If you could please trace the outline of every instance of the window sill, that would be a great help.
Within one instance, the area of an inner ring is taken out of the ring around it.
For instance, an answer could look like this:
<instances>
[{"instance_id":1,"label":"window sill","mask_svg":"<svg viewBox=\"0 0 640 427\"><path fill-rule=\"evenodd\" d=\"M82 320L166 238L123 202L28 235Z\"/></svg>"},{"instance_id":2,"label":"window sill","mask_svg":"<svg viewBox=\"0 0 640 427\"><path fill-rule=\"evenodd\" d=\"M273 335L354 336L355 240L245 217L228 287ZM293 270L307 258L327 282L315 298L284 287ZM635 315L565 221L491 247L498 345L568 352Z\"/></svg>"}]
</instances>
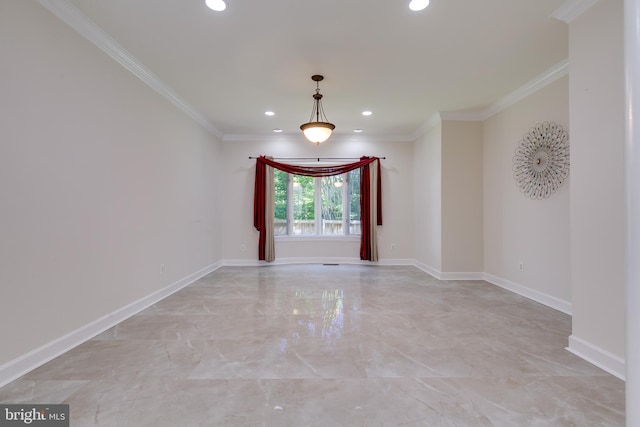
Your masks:
<instances>
[{"instance_id":1,"label":"window sill","mask_svg":"<svg viewBox=\"0 0 640 427\"><path fill-rule=\"evenodd\" d=\"M276 242L342 242L360 242L362 236L358 235L347 235L343 236L335 235L295 235L291 236L273 236Z\"/></svg>"}]
</instances>

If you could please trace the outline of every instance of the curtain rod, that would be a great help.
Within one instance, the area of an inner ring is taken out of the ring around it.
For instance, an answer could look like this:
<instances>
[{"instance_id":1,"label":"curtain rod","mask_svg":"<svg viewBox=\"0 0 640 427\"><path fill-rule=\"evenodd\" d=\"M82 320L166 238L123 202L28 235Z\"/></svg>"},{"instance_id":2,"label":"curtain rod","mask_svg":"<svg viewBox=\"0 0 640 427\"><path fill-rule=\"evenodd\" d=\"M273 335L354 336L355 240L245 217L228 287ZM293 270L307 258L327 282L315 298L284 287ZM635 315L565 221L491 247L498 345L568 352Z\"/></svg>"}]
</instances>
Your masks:
<instances>
[{"instance_id":1,"label":"curtain rod","mask_svg":"<svg viewBox=\"0 0 640 427\"><path fill-rule=\"evenodd\" d=\"M273 160L317 160L318 162L322 160L360 160L360 158L352 157L274 157ZM258 159L258 157L249 156L249 159ZM377 157L380 159L386 159L386 157Z\"/></svg>"}]
</instances>

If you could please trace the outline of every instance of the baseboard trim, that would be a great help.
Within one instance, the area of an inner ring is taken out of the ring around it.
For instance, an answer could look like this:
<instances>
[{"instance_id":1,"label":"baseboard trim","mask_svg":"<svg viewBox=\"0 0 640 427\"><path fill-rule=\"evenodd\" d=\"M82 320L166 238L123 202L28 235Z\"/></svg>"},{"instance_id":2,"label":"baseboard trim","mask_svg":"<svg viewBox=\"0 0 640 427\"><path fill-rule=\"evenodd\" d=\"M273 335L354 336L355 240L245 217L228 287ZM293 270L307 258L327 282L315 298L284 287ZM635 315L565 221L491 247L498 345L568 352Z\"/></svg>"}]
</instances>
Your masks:
<instances>
[{"instance_id":1,"label":"baseboard trim","mask_svg":"<svg viewBox=\"0 0 640 427\"><path fill-rule=\"evenodd\" d=\"M414 261L413 265L417 268L430 275L439 280L441 280L442 273L438 270L428 265L417 260L414 260Z\"/></svg>"},{"instance_id":2,"label":"baseboard trim","mask_svg":"<svg viewBox=\"0 0 640 427\"><path fill-rule=\"evenodd\" d=\"M625 377L626 363L624 359L598 347L572 334L569 338L569 346L565 349L610 374L624 381L625 381Z\"/></svg>"},{"instance_id":3,"label":"baseboard trim","mask_svg":"<svg viewBox=\"0 0 640 427\"><path fill-rule=\"evenodd\" d=\"M0 388L66 352L74 348L110 328L165 298L221 267L221 262L212 264L134 302L127 305L109 314L95 320L75 330L0 366Z\"/></svg>"},{"instance_id":4,"label":"baseboard trim","mask_svg":"<svg viewBox=\"0 0 640 427\"><path fill-rule=\"evenodd\" d=\"M558 298L502 278L492 275L488 273L484 273L484 280L490 283L520 295L566 314L571 315L572 313L572 306L570 302Z\"/></svg>"},{"instance_id":5,"label":"baseboard trim","mask_svg":"<svg viewBox=\"0 0 640 427\"><path fill-rule=\"evenodd\" d=\"M413 265L419 269L425 272L439 280L447 281L462 280L484 280L484 273L480 272L443 272L435 268L428 265L417 260L413 260Z\"/></svg>"},{"instance_id":6,"label":"baseboard trim","mask_svg":"<svg viewBox=\"0 0 640 427\"><path fill-rule=\"evenodd\" d=\"M483 280L485 274L481 272L441 272L441 276L440 280L472 280L470 281L477 280Z\"/></svg>"},{"instance_id":7,"label":"baseboard trim","mask_svg":"<svg viewBox=\"0 0 640 427\"><path fill-rule=\"evenodd\" d=\"M304 264L343 264L366 265L382 265L386 266L403 265L409 265L413 266L415 264L413 259L382 259L376 262L364 261L358 258L346 257L292 257L290 258L277 258L272 262L268 262L250 259L225 259L221 261L222 266L258 266L281 265Z\"/></svg>"}]
</instances>

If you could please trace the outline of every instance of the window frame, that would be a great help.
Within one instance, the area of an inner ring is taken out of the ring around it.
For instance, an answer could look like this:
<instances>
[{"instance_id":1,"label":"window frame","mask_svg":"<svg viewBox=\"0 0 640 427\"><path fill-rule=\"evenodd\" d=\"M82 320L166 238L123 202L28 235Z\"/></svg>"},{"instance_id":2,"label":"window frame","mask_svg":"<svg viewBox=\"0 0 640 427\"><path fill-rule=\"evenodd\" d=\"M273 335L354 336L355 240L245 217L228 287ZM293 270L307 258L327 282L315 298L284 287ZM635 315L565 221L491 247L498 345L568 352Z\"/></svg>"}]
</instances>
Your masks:
<instances>
[{"instance_id":1,"label":"window frame","mask_svg":"<svg viewBox=\"0 0 640 427\"><path fill-rule=\"evenodd\" d=\"M339 175L343 177L342 194L342 224L343 234L321 234L322 230L322 179L326 177L314 177L314 234L293 234L294 222L293 218L294 208L293 198L294 178L295 174L279 171L287 175L286 230L287 234L282 234L274 235L274 239L281 241L295 241L299 240L312 241L316 240L321 241L355 241L359 242L361 239L361 234L350 234L351 224L351 209L350 184L352 171ZM357 173L361 173L356 168Z\"/></svg>"}]
</instances>

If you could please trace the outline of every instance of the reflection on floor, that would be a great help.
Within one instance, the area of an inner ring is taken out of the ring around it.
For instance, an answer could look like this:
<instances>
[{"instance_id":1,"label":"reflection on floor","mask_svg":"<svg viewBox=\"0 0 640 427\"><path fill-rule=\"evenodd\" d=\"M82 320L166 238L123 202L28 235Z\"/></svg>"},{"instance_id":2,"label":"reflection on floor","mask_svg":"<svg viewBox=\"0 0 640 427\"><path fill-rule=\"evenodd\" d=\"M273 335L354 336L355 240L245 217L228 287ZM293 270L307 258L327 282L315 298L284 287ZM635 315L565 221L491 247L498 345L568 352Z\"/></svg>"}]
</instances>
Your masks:
<instances>
[{"instance_id":1,"label":"reflection on floor","mask_svg":"<svg viewBox=\"0 0 640 427\"><path fill-rule=\"evenodd\" d=\"M571 330L571 317L484 282L439 281L413 267L292 265L263 267L224 267L80 346L0 389L0 403L69 403L72 426L349 426L624 426L624 383L564 350Z\"/></svg>"}]
</instances>

